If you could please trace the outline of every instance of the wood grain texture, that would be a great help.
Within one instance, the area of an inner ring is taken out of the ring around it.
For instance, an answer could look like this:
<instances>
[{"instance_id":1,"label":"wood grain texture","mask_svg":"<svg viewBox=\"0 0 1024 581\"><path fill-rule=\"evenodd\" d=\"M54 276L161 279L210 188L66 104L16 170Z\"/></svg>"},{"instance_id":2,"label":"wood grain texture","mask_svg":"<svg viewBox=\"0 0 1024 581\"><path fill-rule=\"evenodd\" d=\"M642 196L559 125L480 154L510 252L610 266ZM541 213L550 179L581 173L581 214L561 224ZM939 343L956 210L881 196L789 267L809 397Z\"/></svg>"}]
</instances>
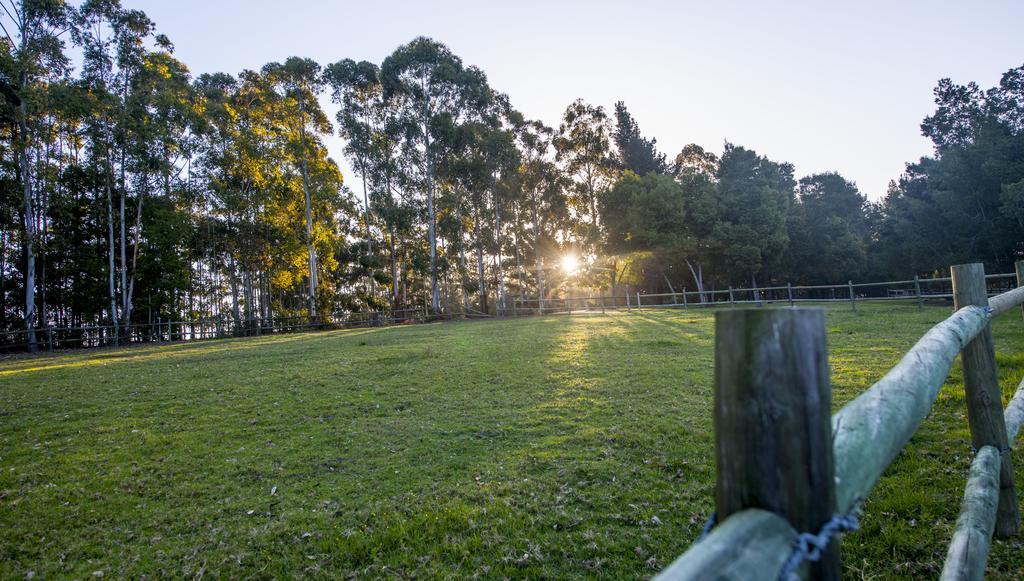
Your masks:
<instances>
[{"instance_id":1,"label":"wood grain texture","mask_svg":"<svg viewBox=\"0 0 1024 581\"><path fill-rule=\"evenodd\" d=\"M1008 443L1012 446L1018 435L1022 424L1024 421L1024 379L1022 379L1015 392L1004 413L1006 425Z\"/></svg>"},{"instance_id":2,"label":"wood grain texture","mask_svg":"<svg viewBox=\"0 0 1024 581\"><path fill-rule=\"evenodd\" d=\"M783 518L771 512L758 509L748 509L736 513L723 521L704 539L694 544L656 577L659 581L680 580L727 580L776 579L790 553L797 534Z\"/></svg>"},{"instance_id":3,"label":"wood grain texture","mask_svg":"<svg viewBox=\"0 0 1024 581\"><path fill-rule=\"evenodd\" d=\"M866 498L880 476L906 444L930 410L952 365L962 348L984 328L988 321L988 313L981 307L968 307L958 311L929 330L886 375L832 417L834 459L837 484L837 503L839 512L847 512L860 499Z\"/></svg>"},{"instance_id":4,"label":"wood grain texture","mask_svg":"<svg viewBox=\"0 0 1024 581\"><path fill-rule=\"evenodd\" d=\"M825 317L822 309L789 308L768 310L729 310L716 314L715 371L716 388L714 410L716 457L716 509L720 519L748 508L762 508L782 515L798 532L817 532L836 512L830 422L831 398L826 348ZM838 541L831 543L823 558L809 566L811 579L837 579L839 571Z\"/></svg>"},{"instance_id":5,"label":"wood grain texture","mask_svg":"<svg viewBox=\"0 0 1024 581\"><path fill-rule=\"evenodd\" d=\"M1002 456L999 502L995 533L999 537L1015 536L1019 528L1019 511L1014 481L1011 456L1007 449L1008 441L996 366L994 343L990 325L986 324L976 337L965 346L961 353L968 418L973 448L980 449L986 445L993 446L998 450L1007 450ZM983 266L980 262L953 266L951 270L954 300L954 308L959 309L969 306L988 307L987 285Z\"/></svg>"},{"instance_id":6,"label":"wood grain texture","mask_svg":"<svg viewBox=\"0 0 1024 581\"><path fill-rule=\"evenodd\" d=\"M942 581L980 581L984 578L988 554L995 525L999 497L1001 461L999 450L991 446L983 446L971 464L969 477L952 541L949 547L941 576Z\"/></svg>"}]
</instances>

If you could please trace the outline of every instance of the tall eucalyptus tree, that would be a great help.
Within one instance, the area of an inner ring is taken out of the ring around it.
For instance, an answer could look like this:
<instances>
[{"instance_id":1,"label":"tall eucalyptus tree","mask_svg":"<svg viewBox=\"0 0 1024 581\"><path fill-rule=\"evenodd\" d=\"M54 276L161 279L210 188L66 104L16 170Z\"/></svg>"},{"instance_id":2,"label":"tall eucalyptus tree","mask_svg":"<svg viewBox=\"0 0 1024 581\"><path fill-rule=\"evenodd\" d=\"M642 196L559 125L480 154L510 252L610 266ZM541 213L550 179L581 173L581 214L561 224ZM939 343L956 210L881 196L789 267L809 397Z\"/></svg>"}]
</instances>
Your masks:
<instances>
[{"instance_id":1,"label":"tall eucalyptus tree","mask_svg":"<svg viewBox=\"0 0 1024 581\"><path fill-rule=\"evenodd\" d=\"M4 67L10 76L10 81L5 92L6 106L13 108L17 131L13 141L22 196L22 245L25 262L24 275L24 303L23 322L30 351L37 349L36 324L36 245L39 234L37 230L37 209L33 195L34 191L32 152L39 144L36 121L44 112L48 82L66 76L70 62L65 54L62 37L69 25L70 8L58 0L10 0L2 4L4 18L0 19L6 47Z\"/></svg>"}]
</instances>

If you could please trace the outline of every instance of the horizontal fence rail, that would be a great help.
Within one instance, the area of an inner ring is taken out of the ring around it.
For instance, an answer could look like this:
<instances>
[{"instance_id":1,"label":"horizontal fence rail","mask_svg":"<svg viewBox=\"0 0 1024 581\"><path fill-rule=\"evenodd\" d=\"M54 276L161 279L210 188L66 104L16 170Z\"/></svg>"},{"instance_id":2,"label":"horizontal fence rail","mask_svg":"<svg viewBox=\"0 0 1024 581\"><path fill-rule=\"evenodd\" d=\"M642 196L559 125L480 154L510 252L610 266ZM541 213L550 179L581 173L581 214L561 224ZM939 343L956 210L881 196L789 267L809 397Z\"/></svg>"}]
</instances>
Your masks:
<instances>
[{"instance_id":1,"label":"horizontal fence rail","mask_svg":"<svg viewBox=\"0 0 1024 581\"><path fill-rule=\"evenodd\" d=\"M814 426L817 412L828 402L802 375L790 376L800 365L774 365L772 374L764 373L766 359L754 357L746 363L728 358L738 342L752 353L812 352L825 345L815 324L804 330L784 323L781 314L766 319L741 342L735 336L736 322L728 323L727 310L716 316L716 393L715 397L716 485L716 518L711 519L702 537L658 575L658 579L787 579L792 575L813 579L838 579L838 534L854 529L865 498L929 413L957 356L962 354L973 448L977 450L970 469L960 511L943 570L942 579L983 579L992 536L1014 536L1019 528L1018 502L1012 478L1011 448L1024 420L1024 380L1005 410L1001 409L989 321L1024 304L1024 261L1018 263L1014 289L989 297L988 285L1009 279L1010 275L985 275L981 264L954 266L950 280L956 312L929 330L883 378L831 416L829 453L821 457L808 451L813 438L791 439L779 444L778 425ZM779 500L785 490L801 490L803 496L831 499L831 517L816 516L814 524L801 523L799 502ZM765 381L767 385L730 404L732 394L743 381ZM743 426L723 419L752 404L757 410ZM811 491L802 483L808 474L830 475ZM794 309L791 314L807 319L815 309ZM733 465L737 453L750 460L739 469ZM745 491L731 505L729 499L738 485ZM785 482L778 482L780 466L785 466ZM736 433L744 434L741 447L735 444ZM780 393L792 390L804 400Z\"/></svg>"},{"instance_id":2,"label":"horizontal fence rail","mask_svg":"<svg viewBox=\"0 0 1024 581\"><path fill-rule=\"evenodd\" d=\"M45 350L104 347L126 344L186 341L327 329L429 322L439 320L505 317L656 308L696 308L751 304L763 305L782 304L847 303L854 309L859 302L878 301L915 301L920 309L926 301L947 301L952 298L951 277L939 277L825 285L780 285L757 288L733 288L698 291L682 289L674 293L647 294L629 291L621 295L571 296L539 300L512 298L508 307L489 313L462 306L456 311L449 310L437 315L430 314L425 305L416 308L338 313L315 320L297 316L288 317L274 316L236 320L231 316L210 317L191 320L161 320L127 325L91 324L66 327L51 326L34 329L38 348ZM30 347L27 330L0 331L0 352L24 351ZM1011 273L986 275L986 279L993 281L990 291L995 295L1017 275Z\"/></svg>"},{"instance_id":3,"label":"horizontal fence rail","mask_svg":"<svg viewBox=\"0 0 1024 581\"><path fill-rule=\"evenodd\" d=\"M919 308L927 301L948 301L953 298L951 277L919 278L913 279L819 285L780 285L764 287L713 289L701 291L682 289L675 292L657 293L628 292L624 294L557 297L538 299L514 299L510 315L565 313L627 309L670 308L695 308L753 304L761 305L782 304L846 303L855 309L857 303L887 301L916 302ZM987 274L985 279L991 281L990 294L994 296L1013 287L1014 273Z\"/></svg>"}]
</instances>

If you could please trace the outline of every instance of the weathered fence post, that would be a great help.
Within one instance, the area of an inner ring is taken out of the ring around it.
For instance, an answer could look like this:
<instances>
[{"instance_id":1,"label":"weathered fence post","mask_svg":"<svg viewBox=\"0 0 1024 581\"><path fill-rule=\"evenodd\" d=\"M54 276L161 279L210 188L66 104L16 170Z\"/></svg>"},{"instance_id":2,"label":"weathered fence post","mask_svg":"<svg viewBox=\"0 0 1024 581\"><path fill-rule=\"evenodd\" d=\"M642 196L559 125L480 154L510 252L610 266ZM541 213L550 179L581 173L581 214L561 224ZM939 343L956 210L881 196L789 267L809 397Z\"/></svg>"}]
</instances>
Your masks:
<instances>
[{"instance_id":1,"label":"weathered fence post","mask_svg":"<svg viewBox=\"0 0 1024 581\"><path fill-rule=\"evenodd\" d=\"M627 311L631 311L630 298L630 297L628 289L628 285L627 284L626 289L625 297L626 301Z\"/></svg>"},{"instance_id":2,"label":"weathered fence post","mask_svg":"<svg viewBox=\"0 0 1024 581\"><path fill-rule=\"evenodd\" d=\"M716 467L716 509L719 522L735 512L749 508L761 508L783 516L797 532L817 533L836 511L836 501L831 432L831 402L824 311L818 307L769 310L728 310L717 314L715 333L715 382L714 420ZM833 540L819 561L800 567L812 579L839 579L838 540ZM765 578L774 578L779 572L765 572Z\"/></svg>"},{"instance_id":3,"label":"weathered fence post","mask_svg":"<svg viewBox=\"0 0 1024 581\"><path fill-rule=\"evenodd\" d=\"M733 289L730 285L728 288L728 293L730 304L735 304L734 298Z\"/></svg>"},{"instance_id":4,"label":"weathered fence post","mask_svg":"<svg viewBox=\"0 0 1024 581\"><path fill-rule=\"evenodd\" d=\"M1015 262L1016 282L1018 287L1024 286L1024 260ZM1024 316L1024 305L1021 305L1022 316Z\"/></svg>"},{"instance_id":5,"label":"weathered fence post","mask_svg":"<svg viewBox=\"0 0 1024 581\"><path fill-rule=\"evenodd\" d=\"M986 325L976 338L966 345L961 353L972 445L977 450L988 444L1002 451L999 502L995 531L996 536L1005 537L1016 535L1019 528L1019 515L1010 454L996 366L993 338L990 325ZM969 305L988 307L987 289L983 263L972 263L951 267L954 302L954 309L958 310Z\"/></svg>"},{"instance_id":6,"label":"weathered fence post","mask_svg":"<svg viewBox=\"0 0 1024 581\"><path fill-rule=\"evenodd\" d=\"M854 289L852 281L848 280L849 297L851 304L852 310L856 312L856 303Z\"/></svg>"},{"instance_id":7,"label":"weathered fence post","mask_svg":"<svg viewBox=\"0 0 1024 581\"><path fill-rule=\"evenodd\" d=\"M794 302L792 290L792 286L791 282L787 282L787 292L789 304L792 308L794 306Z\"/></svg>"},{"instance_id":8,"label":"weathered fence post","mask_svg":"<svg viewBox=\"0 0 1024 581\"><path fill-rule=\"evenodd\" d=\"M914 280L915 294L917 298L917 302L918 310L923 310L923 301L919 278L918 275L914 275Z\"/></svg>"},{"instance_id":9,"label":"weathered fence post","mask_svg":"<svg viewBox=\"0 0 1024 581\"><path fill-rule=\"evenodd\" d=\"M683 304L684 310L688 308L688 304L686 292L686 288L684 286L682 290Z\"/></svg>"},{"instance_id":10,"label":"weathered fence post","mask_svg":"<svg viewBox=\"0 0 1024 581\"><path fill-rule=\"evenodd\" d=\"M642 303L641 302L641 295L639 291L636 292L637 308L641 308Z\"/></svg>"}]
</instances>

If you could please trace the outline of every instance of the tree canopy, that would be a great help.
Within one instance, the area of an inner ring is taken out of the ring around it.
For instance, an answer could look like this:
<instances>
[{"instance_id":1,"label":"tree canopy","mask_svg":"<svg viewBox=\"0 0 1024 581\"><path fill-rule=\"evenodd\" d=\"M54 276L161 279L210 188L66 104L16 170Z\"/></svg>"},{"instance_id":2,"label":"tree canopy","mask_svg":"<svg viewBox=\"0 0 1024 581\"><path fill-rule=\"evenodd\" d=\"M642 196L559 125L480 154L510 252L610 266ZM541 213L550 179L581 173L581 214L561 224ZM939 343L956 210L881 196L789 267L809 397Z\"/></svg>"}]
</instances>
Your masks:
<instances>
[{"instance_id":1,"label":"tree canopy","mask_svg":"<svg viewBox=\"0 0 1024 581\"><path fill-rule=\"evenodd\" d=\"M953 263L981 259L992 269L1006 270L1024 254L1024 67L1012 69L990 90L940 79L935 90L935 112L922 121L921 130L934 144L933 154L909 164L882 200L870 203L854 184L834 170L798 178L793 165L730 142L717 152L692 143L670 158L645 134L623 101L612 112L580 98L568 104L556 127L528 118L477 69L436 39L420 37L398 47L379 64L343 58L325 65L296 56L235 73L193 75L149 17L114 0L88 0L76 6L57 0L23 0L12 3L0 42L0 197L0 330L112 323L130 336L134 324L157 319L212 319L237 328L283 317L319 318L352 311L426 309L435 313L507 312L516 302L557 297L577 288L622 294L621 284L651 292L779 282L814 283L931 273ZM337 131L355 174L344 177L324 144ZM566 255L579 257L580 271L568 272L559 266Z\"/></svg>"}]
</instances>

